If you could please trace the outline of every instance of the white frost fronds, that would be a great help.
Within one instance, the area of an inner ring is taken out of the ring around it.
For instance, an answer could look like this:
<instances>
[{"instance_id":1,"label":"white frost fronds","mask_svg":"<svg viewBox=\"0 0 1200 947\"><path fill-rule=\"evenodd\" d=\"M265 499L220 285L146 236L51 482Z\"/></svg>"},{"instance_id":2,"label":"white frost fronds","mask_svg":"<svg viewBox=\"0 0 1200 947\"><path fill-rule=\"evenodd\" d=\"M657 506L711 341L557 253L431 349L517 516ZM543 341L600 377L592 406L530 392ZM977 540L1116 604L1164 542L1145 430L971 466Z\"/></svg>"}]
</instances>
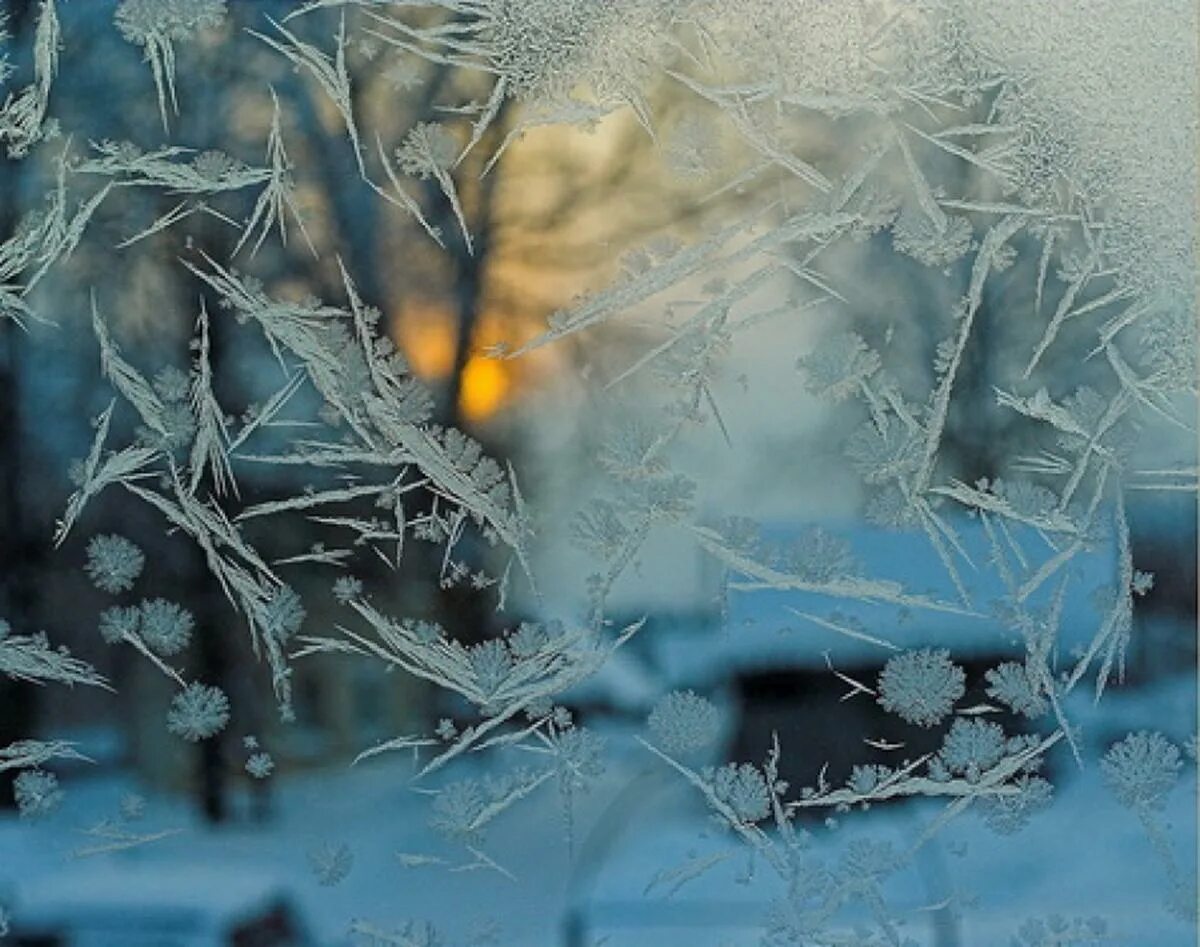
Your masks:
<instances>
[{"instance_id":1,"label":"white frost fronds","mask_svg":"<svg viewBox=\"0 0 1200 947\"><path fill-rule=\"evenodd\" d=\"M292 165L285 150L281 132L279 103L273 88L271 92L273 108L271 125L267 145L267 158L270 175L245 225L243 234L232 252L235 257L257 227L262 229L251 250L251 256L255 255L273 227L277 227L281 243L286 246L287 238L285 219L288 214L295 220L314 258L319 256L306 229L295 196L295 185L292 175Z\"/></svg>"},{"instance_id":2,"label":"white frost fronds","mask_svg":"<svg viewBox=\"0 0 1200 947\"><path fill-rule=\"evenodd\" d=\"M57 124L46 119L52 86L58 70L61 41L61 30L57 12L56 0L41 0L34 40L34 81L15 95L9 95L0 107L0 143L6 143L9 156L15 159L24 158L33 146L53 134L57 128Z\"/></svg>"},{"instance_id":3,"label":"white frost fronds","mask_svg":"<svg viewBox=\"0 0 1200 947\"><path fill-rule=\"evenodd\" d=\"M473 253L472 242L451 172L457 161L459 150L458 142L443 125L436 123L421 123L411 130L403 143L396 151L396 157L402 170L406 173L423 179L434 179L450 205L461 232L468 254Z\"/></svg>"},{"instance_id":4,"label":"white frost fronds","mask_svg":"<svg viewBox=\"0 0 1200 947\"><path fill-rule=\"evenodd\" d=\"M39 819L51 814L61 805L65 793L59 787L57 777L52 773L36 769L31 769L20 772L13 782L13 794L21 819Z\"/></svg>"},{"instance_id":5,"label":"white frost fronds","mask_svg":"<svg viewBox=\"0 0 1200 947\"><path fill-rule=\"evenodd\" d=\"M330 99L343 120L354 151L355 159L361 175L366 178L363 149L354 113L351 83L345 60L346 36L344 14L334 39L336 48L332 57L310 43L304 42L268 16L268 20L282 37L282 41L253 30L248 32L282 54L296 67L306 69Z\"/></svg>"},{"instance_id":6,"label":"white frost fronds","mask_svg":"<svg viewBox=\"0 0 1200 947\"><path fill-rule=\"evenodd\" d=\"M160 830L151 832L133 832L126 826L107 819L85 829L80 830L80 834L96 841L75 848L69 853L71 858L79 859L83 858L108 855L142 847L180 834L185 830L177 828Z\"/></svg>"},{"instance_id":7,"label":"white frost fronds","mask_svg":"<svg viewBox=\"0 0 1200 947\"><path fill-rule=\"evenodd\" d=\"M190 384L189 401L195 429L189 463L191 470L189 489L192 494L196 493L207 469L217 495L231 490L236 496L238 489L229 458L230 437L226 425L224 412L216 399L212 386L211 347L209 317L202 298L197 324L198 335L195 341L196 354Z\"/></svg>"},{"instance_id":8,"label":"white frost fronds","mask_svg":"<svg viewBox=\"0 0 1200 947\"><path fill-rule=\"evenodd\" d=\"M59 759L92 762L89 758L80 753L72 742L57 740L51 741L21 740L0 748L0 772L15 769L35 769L52 760Z\"/></svg>"},{"instance_id":9,"label":"white frost fronds","mask_svg":"<svg viewBox=\"0 0 1200 947\"><path fill-rule=\"evenodd\" d=\"M789 572L755 558L755 551L747 549L713 529L693 525L692 530L702 548L734 572L744 577L743 581L731 583L731 588L748 590L765 589L786 589L809 592L870 603L890 603L966 615L973 614L955 605L905 590L901 584L890 580L868 578L837 573L826 575Z\"/></svg>"},{"instance_id":10,"label":"white frost fronds","mask_svg":"<svg viewBox=\"0 0 1200 947\"><path fill-rule=\"evenodd\" d=\"M150 64L157 93L160 113L164 131L169 131L168 103L173 114L179 114L175 83L175 42L188 39L197 31L219 26L226 15L226 0L121 0L114 17L114 22L124 39L143 48L144 59Z\"/></svg>"},{"instance_id":11,"label":"white frost fronds","mask_svg":"<svg viewBox=\"0 0 1200 947\"><path fill-rule=\"evenodd\" d=\"M135 480L150 475L146 469L156 460L159 451L145 447L132 447L104 455L104 446L113 408L111 404L96 421L96 434L88 456L77 471L74 478L77 488L68 499L63 515L57 525L54 540L56 545L61 545L88 502L110 485L130 483Z\"/></svg>"},{"instance_id":12,"label":"white frost fronds","mask_svg":"<svg viewBox=\"0 0 1200 947\"><path fill-rule=\"evenodd\" d=\"M109 688L106 680L89 664L75 657L63 646L53 647L45 633L40 632L32 635L14 635L7 621L0 619L0 672L12 678L38 683L56 682L69 685L80 684Z\"/></svg>"},{"instance_id":13,"label":"white frost fronds","mask_svg":"<svg viewBox=\"0 0 1200 947\"><path fill-rule=\"evenodd\" d=\"M272 180L273 168L251 167L220 150L197 151L177 146L168 146L146 152L133 143L105 140L91 145L95 155L72 165L72 171L111 178L120 185L131 187L158 187L171 194L194 196L214 195L266 184Z\"/></svg>"},{"instance_id":14,"label":"white frost fronds","mask_svg":"<svg viewBox=\"0 0 1200 947\"><path fill-rule=\"evenodd\" d=\"M147 428L165 444L173 440L172 420L163 401L155 390L135 368L123 358L117 345L112 339L106 322L100 312L93 292L91 299L92 327L100 346L101 370L117 390L136 411Z\"/></svg>"}]
</instances>

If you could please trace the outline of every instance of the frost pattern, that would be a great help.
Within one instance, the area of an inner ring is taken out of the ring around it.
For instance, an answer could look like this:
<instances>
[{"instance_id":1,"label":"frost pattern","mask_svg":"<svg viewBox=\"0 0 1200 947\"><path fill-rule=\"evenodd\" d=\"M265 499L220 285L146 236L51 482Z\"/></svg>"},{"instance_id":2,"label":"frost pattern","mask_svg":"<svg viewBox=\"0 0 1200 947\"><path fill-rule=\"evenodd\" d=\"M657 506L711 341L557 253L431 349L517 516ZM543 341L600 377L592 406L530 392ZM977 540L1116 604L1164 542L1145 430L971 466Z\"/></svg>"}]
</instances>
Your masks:
<instances>
[{"instance_id":1,"label":"frost pattern","mask_svg":"<svg viewBox=\"0 0 1200 947\"><path fill-rule=\"evenodd\" d=\"M211 737L225 728L230 718L229 703L224 693L218 688L200 683L192 683L174 697L167 718L167 728L173 733L190 742L196 742Z\"/></svg>"},{"instance_id":2,"label":"frost pattern","mask_svg":"<svg viewBox=\"0 0 1200 947\"><path fill-rule=\"evenodd\" d=\"M85 569L95 585L104 592L117 593L130 589L142 571L145 563L144 554L136 545L123 537L115 535L96 536L89 542L87 550L88 559Z\"/></svg>"},{"instance_id":3,"label":"frost pattern","mask_svg":"<svg viewBox=\"0 0 1200 947\"><path fill-rule=\"evenodd\" d=\"M168 102L173 113L179 113L175 82L176 62L174 42L188 38L197 30L219 25L225 14L225 0L122 0L115 11L114 22L125 39L142 47L146 61L150 65L158 95L160 112L164 129L168 129Z\"/></svg>"},{"instance_id":4,"label":"frost pattern","mask_svg":"<svg viewBox=\"0 0 1200 947\"><path fill-rule=\"evenodd\" d=\"M711 744L716 738L720 721L719 711L710 701L690 691L668 693L654 708L647 721L649 730L657 745L669 753L684 754L701 749Z\"/></svg>"},{"instance_id":5,"label":"frost pattern","mask_svg":"<svg viewBox=\"0 0 1200 947\"><path fill-rule=\"evenodd\" d=\"M887 710L918 726L929 727L941 722L951 711L955 703L965 691L963 670L952 663L946 650L924 649L902 653L889 659L879 679L879 703Z\"/></svg>"},{"instance_id":6,"label":"frost pattern","mask_svg":"<svg viewBox=\"0 0 1200 947\"><path fill-rule=\"evenodd\" d=\"M52 813L61 805L63 793L59 788L57 779L52 773L35 769L29 769L21 772L16 778L13 785L15 799L22 818L37 819Z\"/></svg>"},{"instance_id":7,"label":"frost pattern","mask_svg":"<svg viewBox=\"0 0 1200 947\"><path fill-rule=\"evenodd\" d=\"M320 885L330 887L340 884L349 874L353 866L354 858L350 848L343 843L325 843L308 851L309 864Z\"/></svg>"},{"instance_id":8,"label":"frost pattern","mask_svg":"<svg viewBox=\"0 0 1200 947\"><path fill-rule=\"evenodd\" d=\"M1138 731L1113 745L1103 759L1102 766L1106 783L1121 804L1130 808L1160 809L1165 796L1176 783L1182 764L1178 749L1157 732Z\"/></svg>"},{"instance_id":9,"label":"frost pattern","mask_svg":"<svg viewBox=\"0 0 1200 947\"><path fill-rule=\"evenodd\" d=\"M720 574L721 596L761 596L842 645L867 648L883 665L872 687L824 653L830 677L898 718L888 736L862 740L879 755L795 787L781 776L788 740L776 732L764 759L698 763L722 734L718 705L690 690L670 690L655 703L637 752L697 795L726 841L772 873L788 893L768 911L765 943L844 943L838 912L858 904L869 918L856 943L903 943L884 885L970 807L999 835L1015 834L1052 803L1051 754L1087 770L1090 734L1073 718L1084 685L1096 701L1125 680L1127 656L1157 577L1136 565L1126 502L1131 490L1196 491L1195 468L1143 469L1139 433L1148 426L1195 431L1195 15L1183 0L1163 0L1150 17L1135 4L957 0L912 3L751 0L732 8L715 0L310 0L244 31L289 83L264 75L261 164L242 161L240 140L172 143L170 116L178 116L177 45L233 43L225 21L246 14L221 0L120 0L111 25L150 65L165 143L72 139L49 114L64 41L55 0L38 3L27 64L0 57L0 80L30 73L0 106L0 137L12 160L39 164L46 198L0 242L0 315L18 330L44 320L42 289L72 280L71 257L107 233L108 212L162 204L107 252L119 257L168 240L189 302L190 345L181 366L150 363L121 327L119 293L101 284L80 293L111 402L99 412L52 538L66 546L117 493L190 545L223 609L217 622L239 627L286 724L296 721L296 665L352 657L422 682L455 709L426 732L401 733L361 749L354 762L405 752L446 854L398 853L400 865L514 875L492 848L492 829L514 808L553 794L573 854L579 798L604 781L611 743L559 702L654 632L646 618L618 617L617 592L652 561L653 540L678 536ZM493 347L496 359L600 352L596 398L621 417L597 454L598 491L581 488L569 533L591 565L582 589L545 588L539 570L540 513L518 465L454 425L389 335L387 288L309 220L307 165L330 161L332 142L293 150L289 117L304 107L342 136L356 202L405 217L439 262L487 259L487 191L521 141L540 129L590 132L627 115L665 169L702 193L693 236L659 233L612 262L615 276L551 312L543 330ZM841 412L840 468L862 488L865 519L915 539L944 582L917 588L871 565L870 551L819 524L780 538L713 493L688 439L712 433L737 451L741 433L725 419L723 374L739 342L759 326L802 317L817 326L808 351L788 353L806 391ZM112 599L95 618L99 641L147 663L174 688L166 729L193 744L218 736L236 719L223 689L184 678L212 640L213 608L162 597L151 587L137 604ZM1167 909L1194 918L1189 885L1159 815L1184 766L1178 748L1163 734L1141 730L1112 745L1098 767L1114 797L1139 821L1167 876ZM811 854L801 819L813 814L831 832L869 806L913 796L946 804L904 853L885 841L856 838L826 862ZM104 675L43 633L17 634L0 623L0 672L19 681L109 688ZM878 312L835 260L867 249L926 281L919 341L906 320ZM69 741L27 739L0 748L23 816L47 815L63 796L47 764L85 759ZM491 628L458 628L422 612L390 615L383 591L416 571L440 594L471 589L499 615ZM105 533L88 540L84 576L110 597L162 579L133 541ZM959 623L964 646L992 632L1004 657L971 682L957 653L908 643L913 615ZM361 79L374 62L396 94L432 86L431 108L396 128L363 107ZM275 362L257 401L217 381L229 334L267 350ZM1098 549L1116 554L1111 576L1091 597L1086 640L1066 646L1068 596ZM1055 917L1024 922L1014 944L1091 943L1109 937L1103 921ZM269 262L294 223L331 293L282 280ZM964 429L993 412L1018 433L973 471L960 450ZM433 924L354 923L365 943L440 944ZM333 840L308 852L319 885L341 884L355 861L349 845ZM724 852L661 870L646 889L675 891L734 857ZM163 835L101 822L88 855L138 846ZM324 583L339 617L305 596L300 569L347 570ZM264 781L276 759L247 738L244 773ZM192 224L232 227L231 248L193 244ZM323 529L321 543L283 550L299 524ZM521 764L461 777L473 759L510 759ZM924 734L935 727L929 752L894 755ZM265 468L283 473L265 495L256 476ZM993 703L962 706L970 682ZM998 308L1013 336L996 343Z\"/></svg>"}]
</instances>

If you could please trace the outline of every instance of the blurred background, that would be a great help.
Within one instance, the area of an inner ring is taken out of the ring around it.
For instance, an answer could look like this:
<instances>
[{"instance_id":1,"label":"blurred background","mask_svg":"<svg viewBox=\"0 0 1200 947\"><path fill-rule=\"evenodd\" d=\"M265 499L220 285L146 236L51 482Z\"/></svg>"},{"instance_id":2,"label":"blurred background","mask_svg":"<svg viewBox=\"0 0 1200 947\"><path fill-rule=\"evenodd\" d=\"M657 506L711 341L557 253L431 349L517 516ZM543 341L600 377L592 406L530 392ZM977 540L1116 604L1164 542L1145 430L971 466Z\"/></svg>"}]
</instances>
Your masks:
<instances>
[{"instance_id":1,"label":"blurred background","mask_svg":"<svg viewBox=\"0 0 1200 947\"><path fill-rule=\"evenodd\" d=\"M36 825L16 814L11 771L0 775L0 908L23 876L42 880L27 902L53 910L149 910L130 894L180 902L237 946L345 942L352 921L380 916L391 933L360 922L355 943L433 945L431 936L396 919L439 915L453 944L750 943L761 895L749 884L703 890L683 907L641 896L664 852L703 850L704 813L639 757L630 740L664 692L690 687L722 708L722 741L712 760L761 760L780 733L797 786L885 757L862 743L904 738L872 699L847 701L844 675L871 681L882 662L798 617L811 603L728 593L726 574L685 535L655 534L607 602L615 623L647 617L645 629L600 673L563 697L576 718L609 737L614 759L579 812L579 846L566 852L554 818L518 813L497 831L522 886L488 872L448 873L399 860L429 844L422 797L406 789L408 764L395 758L350 765L361 752L398 734L424 733L465 711L415 680L353 657L319 655L296 663L294 724L279 723L262 668L193 546L122 492L110 492L58 550L52 532L112 389L102 378L89 308L92 291L125 355L150 377L172 366L186 371L197 311L221 306L178 261L229 257L253 201L234 193L189 203L186 222L114 250L180 202L156 189L127 188L94 216L84 240L30 301L52 323L0 321L0 615L23 634L43 630L108 676L115 693L0 681L0 747L23 738L70 740L91 760L55 766L66 802ZM517 123L506 102L483 140L452 173L474 247L467 247L435 180L418 182L420 210L447 242L438 249L411 215L398 213L363 187L338 117L320 88L251 33L295 4L234 1L222 25L176 46L180 114L171 120L170 143L259 165L277 95L306 233L266 241L245 266L276 295L341 299L340 259L435 402L437 423L464 429L517 470L537 521L544 604L518 592L502 614L487 591L439 581L436 554L417 547L396 567L368 560L359 572L383 612L436 619L469 645L522 621L579 612L592 561L571 542L571 520L605 485L603 454L614 424L645 406L674 404L671 370L622 374L704 288L685 284L597 330L512 359L490 357L497 345L514 349L543 330L547 316L701 235L773 182L713 189L743 157L673 83L650 89L658 139L625 109L584 128L534 127L517 137L482 178L485 163ZM844 432L863 421L862 408L822 403L806 387L796 360L846 322L912 372L900 382L923 392L970 263L934 270L893 251L886 231L829 251L821 272L846 294L838 309L805 311L799 278L762 288L794 311L736 334L711 388L722 422L689 429L672 452L681 469L701 472L696 510L753 517L781 542L817 525L839 529L860 559L918 590L945 580L922 543L867 520L864 490L844 475ZM1154 573L1154 588L1138 605L1125 683L1099 707L1078 707L1095 747L1148 724L1183 743L1195 730L1197 492L1132 483L1128 508L1137 568ZM0 157L0 240L18 232L57 174L56 153L129 140L148 150L164 143L149 66L112 26L113 2L78 0L60 5L65 50L51 105L64 134L25 160ZM198 627L185 672L224 689L237 709L232 727L196 746L173 737L162 724L174 687L131 649L107 647L95 630L106 601L83 572L88 537L116 531L146 551L146 589L192 608ZM1015 262L985 299L945 440L947 473L971 484L1037 442L1025 419L997 407L993 385L1027 349L1033 329L1008 314L1031 293L1038 249L1017 241ZM397 54L360 31L346 49L356 114L390 152L416 124L443 118L454 103L487 96L478 73ZM1095 866L1116 855L1047 833L1045 845L996 855L995 870L1027 878L1031 860L1070 905L1089 899L1135 916L1147 888L1055 869L1051 860ZM223 314L212 322L215 389L225 405L260 405L279 385L272 350ZM925 870L932 921L918 929L922 944L1000 943L1002 908L973 928L960 919L975 879L944 850ZM1016 651L996 636L965 654L953 619L886 615L906 643L953 647L981 701L983 671ZM336 525L295 517L287 530L246 528L258 548L278 560L341 542ZM338 620L327 566L283 565L306 606L305 632L330 634ZM810 163L846 167L871 130L814 120L799 146ZM38 3L4 0L11 88L27 80ZM1081 640L1098 614L1086 596L1115 570L1113 549L1089 554L1065 619ZM1148 423L1144 468L1195 468L1194 435ZM246 504L296 492L308 484L283 466L246 464L240 480ZM87 944L188 944L130 926ZM298 34L327 40L338 20L322 12L295 22ZM1147 926L1127 943L1184 944L1185 930ZM887 831L910 832L916 804L878 815ZM244 768L256 746L268 748L276 766L267 780ZM1173 803L1181 845L1195 836L1186 793ZM1099 818L1105 807L1085 786L1067 811ZM1078 377L1047 379L1056 393L1082 385L1101 366L1081 361ZM91 905L58 906L66 891L95 893ZM650 828L623 826L628 797ZM489 764L468 758L461 768L478 776ZM1088 829L1067 817L1060 834ZM280 444L304 433L278 427Z\"/></svg>"}]
</instances>

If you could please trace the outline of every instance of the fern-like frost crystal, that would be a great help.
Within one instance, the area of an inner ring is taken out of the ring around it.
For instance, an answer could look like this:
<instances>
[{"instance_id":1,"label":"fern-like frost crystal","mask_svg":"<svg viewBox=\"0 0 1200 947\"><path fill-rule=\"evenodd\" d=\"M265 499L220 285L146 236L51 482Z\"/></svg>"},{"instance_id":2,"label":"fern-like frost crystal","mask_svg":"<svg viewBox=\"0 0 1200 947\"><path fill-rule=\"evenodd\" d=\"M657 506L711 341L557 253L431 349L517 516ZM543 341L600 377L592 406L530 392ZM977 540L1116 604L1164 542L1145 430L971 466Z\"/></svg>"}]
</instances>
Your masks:
<instances>
[{"instance_id":1,"label":"fern-like frost crystal","mask_svg":"<svg viewBox=\"0 0 1200 947\"><path fill-rule=\"evenodd\" d=\"M1107 786L1121 804L1129 808L1161 809L1167 795L1178 780L1182 764L1179 749L1159 732L1139 731L1129 735L1111 747L1100 764Z\"/></svg>"},{"instance_id":2,"label":"fern-like frost crystal","mask_svg":"<svg viewBox=\"0 0 1200 947\"><path fill-rule=\"evenodd\" d=\"M167 717L167 727L170 732L190 742L195 742L212 737L223 730L229 721L230 709L227 697L219 688L197 682L191 684L173 698Z\"/></svg>"},{"instance_id":3,"label":"fern-like frost crystal","mask_svg":"<svg viewBox=\"0 0 1200 947\"><path fill-rule=\"evenodd\" d=\"M324 887L333 887L344 881L349 874L354 864L353 852L346 843L326 842L308 851L309 865L319 884Z\"/></svg>"},{"instance_id":4,"label":"fern-like frost crystal","mask_svg":"<svg viewBox=\"0 0 1200 947\"><path fill-rule=\"evenodd\" d=\"M137 634L140 628L142 615L141 609L136 607L118 606L112 606L101 612L98 621L98 628L100 636L108 644L116 644L131 638Z\"/></svg>"},{"instance_id":5,"label":"fern-like frost crystal","mask_svg":"<svg viewBox=\"0 0 1200 947\"><path fill-rule=\"evenodd\" d=\"M247 758L245 765L245 771L253 778L261 780L269 777L274 770L275 764L270 754L263 752L256 752Z\"/></svg>"},{"instance_id":6,"label":"fern-like frost crystal","mask_svg":"<svg viewBox=\"0 0 1200 947\"><path fill-rule=\"evenodd\" d=\"M763 773L752 764L744 763L740 764L730 763L711 772L711 789L715 798L728 807L740 822L750 824L765 820L770 813L771 790Z\"/></svg>"},{"instance_id":7,"label":"fern-like frost crystal","mask_svg":"<svg viewBox=\"0 0 1200 947\"><path fill-rule=\"evenodd\" d=\"M116 535L103 535L92 538L88 543L85 570L92 581L100 590L113 594L129 590L141 573L145 564L145 556L137 546L126 538Z\"/></svg>"},{"instance_id":8,"label":"fern-like frost crystal","mask_svg":"<svg viewBox=\"0 0 1200 947\"><path fill-rule=\"evenodd\" d=\"M902 653L888 660L879 678L879 703L887 710L918 726L931 727L939 723L950 714L955 703L965 693L965 673L950 660L949 652L943 649L921 649Z\"/></svg>"},{"instance_id":9,"label":"fern-like frost crystal","mask_svg":"<svg viewBox=\"0 0 1200 947\"><path fill-rule=\"evenodd\" d=\"M986 672L986 679L988 683L987 694L1008 707L1014 712L1034 719L1046 713L1050 705L1041 693L1029 670L1025 665L1014 662L1005 662Z\"/></svg>"},{"instance_id":10,"label":"fern-like frost crystal","mask_svg":"<svg viewBox=\"0 0 1200 947\"><path fill-rule=\"evenodd\" d=\"M998 764L1005 754L1006 740L1002 726L989 721L959 717L955 719L943 743L938 759L949 773L976 781L984 771Z\"/></svg>"},{"instance_id":11,"label":"fern-like frost crystal","mask_svg":"<svg viewBox=\"0 0 1200 947\"><path fill-rule=\"evenodd\" d=\"M158 654L164 656L172 656L184 650L190 642L195 622L191 613L177 604L163 599L153 599L142 603L138 630L148 647Z\"/></svg>"},{"instance_id":12,"label":"fern-like frost crystal","mask_svg":"<svg viewBox=\"0 0 1200 947\"><path fill-rule=\"evenodd\" d=\"M13 793L21 817L31 819L41 818L54 812L62 802L64 795L54 774L41 770L23 770L13 781Z\"/></svg>"},{"instance_id":13,"label":"fern-like frost crystal","mask_svg":"<svg viewBox=\"0 0 1200 947\"><path fill-rule=\"evenodd\" d=\"M719 712L711 701L690 691L676 691L667 695L658 702L649 715L647 723L654 742L667 753L678 754L691 753L711 745L716 739L720 722Z\"/></svg>"}]
</instances>

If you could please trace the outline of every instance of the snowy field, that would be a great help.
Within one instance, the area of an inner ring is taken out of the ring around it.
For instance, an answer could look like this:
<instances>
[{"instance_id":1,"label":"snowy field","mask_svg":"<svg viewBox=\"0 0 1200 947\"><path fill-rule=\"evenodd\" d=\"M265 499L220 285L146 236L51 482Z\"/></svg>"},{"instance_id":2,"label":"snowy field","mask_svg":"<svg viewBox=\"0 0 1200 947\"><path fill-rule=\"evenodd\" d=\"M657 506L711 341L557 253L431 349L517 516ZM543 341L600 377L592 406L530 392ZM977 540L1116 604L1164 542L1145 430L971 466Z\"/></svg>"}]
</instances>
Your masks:
<instances>
[{"instance_id":1,"label":"snowy field","mask_svg":"<svg viewBox=\"0 0 1200 947\"><path fill-rule=\"evenodd\" d=\"M276 879L289 889L321 945L386 943L350 936L355 920L389 931L412 919L432 922L450 945L693 947L757 944L775 886L765 865L753 863L730 835L710 822L694 792L633 742L631 731L614 726L607 735L612 763L590 794L577 799L572 852L567 849L557 793L549 786L505 812L489 835L485 849L517 882L494 870L452 871L443 864L406 866L400 855L464 860L429 827L429 798L410 789L411 761L403 756L278 780L272 821L210 829L196 820L183 800L153 796L130 831L148 834L177 828L180 833L123 852L77 857L98 840L81 831L117 814L132 786L120 776L70 781L63 809L40 824L9 818L0 823L0 896L19 919L22 892L50 887L85 901L87 884L109 886L126 874L134 885L144 872L183 876L203 865L220 869L195 896L198 903L227 896L218 877ZM901 935L922 946L1007 944L1030 918L1103 918L1110 944L1182 947L1195 943L1195 930L1164 910L1165 869L1137 820L1107 793L1097 769L1073 771L1064 750L1053 808L1015 836L999 837L968 811L922 847L911 868L883 885L889 906L906 921ZM1154 721L1174 721L1183 735L1195 717L1195 682L1185 676L1149 694L1116 690L1095 710L1084 700L1070 710L1100 743ZM932 800L840 815L835 827L809 822L813 863L835 864L849 840L868 837L906 852L940 810ZM1185 867L1196 863L1195 768L1189 764L1161 814L1176 859ZM353 859L344 880L322 886L308 856L327 844L347 846ZM723 859L703 876L678 885L660 874L667 868L710 856ZM476 758L451 767L445 781L481 774Z\"/></svg>"}]
</instances>

